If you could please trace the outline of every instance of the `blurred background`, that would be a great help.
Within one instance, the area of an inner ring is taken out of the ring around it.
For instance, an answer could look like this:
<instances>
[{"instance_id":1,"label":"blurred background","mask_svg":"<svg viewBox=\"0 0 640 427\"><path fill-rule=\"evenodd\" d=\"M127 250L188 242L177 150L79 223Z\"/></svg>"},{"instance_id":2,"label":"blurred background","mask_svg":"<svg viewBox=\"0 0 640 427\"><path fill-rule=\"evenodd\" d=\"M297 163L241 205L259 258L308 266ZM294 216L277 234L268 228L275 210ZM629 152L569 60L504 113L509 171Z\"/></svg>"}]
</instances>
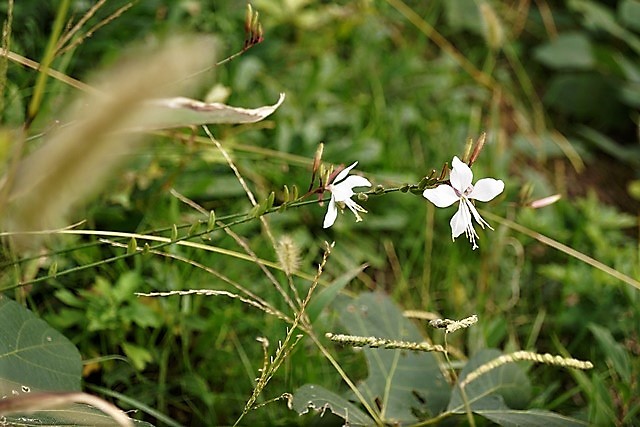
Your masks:
<instances>
[{"instance_id":1,"label":"blurred background","mask_svg":"<svg viewBox=\"0 0 640 427\"><path fill-rule=\"evenodd\" d=\"M530 373L536 392L531 405L589 419L595 425L632 425L639 420L640 290L513 227L512 223L561 242L637 281L640 277L638 233L640 205L640 1L522 0L372 1L255 0L252 4L264 29L264 41L207 73L197 98L250 108L274 103L282 91L287 101L267 120L251 125L210 127L261 201L273 191L282 202L284 185L306 191L311 179L311 163L319 143L324 143L323 162L338 165L359 161L357 170L374 184L392 187L415 182L464 153L467 141L487 132L487 143L473 169L476 178L490 176L506 182L504 195L480 208L500 218L484 217L496 230L481 232L477 252L462 238L451 243L449 221L455 209L437 209L419 195L396 192L359 202L370 212L357 224L348 212L329 230L322 229L323 207L311 205L265 216L277 239L289 237L299 252L299 270L313 275L325 241L337 241L323 277L328 281L365 263L369 266L346 287L350 291L383 290L405 310L423 310L454 319L478 313L480 324L450 342L467 355L484 348L560 353L595 362L597 368L586 375L533 366ZM274 343L285 334L286 323L234 301L198 296L146 300L131 293L199 288L226 289L226 284L203 270L162 257L138 256L51 278L51 264L58 272L110 258L122 250L109 246L84 246L95 239L71 237L49 239L37 258L5 248L2 285L46 278L8 294L21 300L77 345L85 361L84 378L88 391L119 393L114 400L121 408L150 407L184 425L220 425L232 423L242 411L263 358L256 336L266 336ZM217 149L198 130L156 134L90 202L74 210L72 221L87 219L87 229L146 232L197 221L201 215L169 194L172 188L220 216L247 212L252 204ZM75 47L56 57L51 67L81 81L120 59L129 45L154 46L175 34L196 33L214 34L219 41L219 61L243 49L246 3L233 1L111 1L88 19ZM310 382L341 390L340 378L311 342L302 341L264 391L265 401ZM23 0L14 4L10 50L33 60L41 61L59 3ZM284 304L258 267L241 259L184 248L169 250L218 271L284 309ZM22 127L38 73L9 61L1 115L4 128ZM49 132L78 90L51 78L41 108L28 130L30 136ZM291 411L280 400L249 414L247 424L287 425L311 422ZM257 220L233 228L262 259L278 260ZM367 375L363 359L346 348L336 350L355 379ZM77 23L96 2L72 0L68 18ZM211 234L214 245L240 251L235 241L219 230ZM528 206L532 201L555 194L563 195L559 202L537 210ZM319 330L340 331L341 327L328 311ZM36 149L41 138L27 140L25 152ZM157 418L143 411L139 416L155 424ZM9 3L1 2L0 9L5 21Z\"/></svg>"}]
</instances>

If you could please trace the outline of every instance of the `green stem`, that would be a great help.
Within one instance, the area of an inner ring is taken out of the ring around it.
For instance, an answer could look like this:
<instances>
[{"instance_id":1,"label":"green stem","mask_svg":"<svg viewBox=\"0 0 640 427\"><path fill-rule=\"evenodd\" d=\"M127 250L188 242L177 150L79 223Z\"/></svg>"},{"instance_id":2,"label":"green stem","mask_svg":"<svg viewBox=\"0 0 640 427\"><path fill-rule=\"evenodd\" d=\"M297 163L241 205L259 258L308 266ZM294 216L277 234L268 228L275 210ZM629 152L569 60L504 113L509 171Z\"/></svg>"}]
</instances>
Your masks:
<instances>
[{"instance_id":1,"label":"green stem","mask_svg":"<svg viewBox=\"0 0 640 427\"><path fill-rule=\"evenodd\" d=\"M53 26L52 32L42 60L40 65L40 69L34 90L33 96L29 105L28 110L27 126L35 117L40 107L45 90L45 86L48 75L48 71L55 56L55 47L62 31L66 15L70 4L70 0L63 0L60 4Z\"/></svg>"}]
</instances>

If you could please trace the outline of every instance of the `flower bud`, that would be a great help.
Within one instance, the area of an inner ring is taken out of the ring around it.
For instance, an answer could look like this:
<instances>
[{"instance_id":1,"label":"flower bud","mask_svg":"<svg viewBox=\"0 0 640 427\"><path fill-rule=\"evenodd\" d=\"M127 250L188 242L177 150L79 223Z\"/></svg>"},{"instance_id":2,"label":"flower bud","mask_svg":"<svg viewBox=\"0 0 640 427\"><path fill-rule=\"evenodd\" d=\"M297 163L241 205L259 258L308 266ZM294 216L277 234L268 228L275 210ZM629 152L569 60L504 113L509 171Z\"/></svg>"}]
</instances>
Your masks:
<instances>
[{"instance_id":1,"label":"flower bud","mask_svg":"<svg viewBox=\"0 0 640 427\"><path fill-rule=\"evenodd\" d=\"M546 197L533 201L528 204L530 208L537 209L548 206L555 203L562 198L560 194L556 194L551 196Z\"/></svg>"}]
</instances>

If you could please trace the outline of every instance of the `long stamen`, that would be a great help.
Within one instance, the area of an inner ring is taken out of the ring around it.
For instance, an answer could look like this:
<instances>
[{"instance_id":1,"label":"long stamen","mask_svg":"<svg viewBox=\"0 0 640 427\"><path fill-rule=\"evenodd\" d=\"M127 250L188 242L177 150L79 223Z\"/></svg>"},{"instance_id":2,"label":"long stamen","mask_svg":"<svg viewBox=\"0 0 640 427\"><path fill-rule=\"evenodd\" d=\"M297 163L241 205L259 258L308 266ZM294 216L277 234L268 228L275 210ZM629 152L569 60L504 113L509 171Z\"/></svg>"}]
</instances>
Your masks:
<instances>
[{"instance_id":1,"label":"long stamen","mask_svg":"<svg viewBox=\"0 0 640 427\"><path fill-rule=\"evenodd\" d=\"M472 214L478 224L480 224L484 230L485 226L492 230L494 230L490 225L490 224L483 219L480 215L475 207L471 201L467 199L465 199L466 202L469 207Z\"/></svg>"},{"instance_id":2,"label":"long stamen","mask_svg":"<svg viewBox=\"0 0 640 427\"><path fill-rule=\"evenodd\" d=\"M472 219L473 205L469 210L470 205L469 201L465 198L464 198L459 202L463 204L463 209L462 209L464 220L466 225L465 230L465 234L472 244L472 249L475 250L478 246L475 239L480 239L473 226Z\"/></svg>"}]
</instances>

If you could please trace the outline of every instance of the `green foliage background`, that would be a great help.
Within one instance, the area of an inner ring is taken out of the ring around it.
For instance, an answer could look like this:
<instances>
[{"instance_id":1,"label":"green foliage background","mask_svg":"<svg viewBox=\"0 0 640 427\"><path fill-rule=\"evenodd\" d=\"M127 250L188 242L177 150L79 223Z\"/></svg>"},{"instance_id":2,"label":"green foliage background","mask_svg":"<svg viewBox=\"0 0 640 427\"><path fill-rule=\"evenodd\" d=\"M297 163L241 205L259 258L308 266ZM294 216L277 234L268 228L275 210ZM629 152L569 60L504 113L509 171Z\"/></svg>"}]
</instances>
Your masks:
<instances>
[{"instance_id":1,"label":"green foliage background","mask_svg":"<svg viewBox=\"0 0 640 427\"><path fill-rule=\"evenodd\" d=\"M226 104L251 107L274 103L280 91L288 94L285 103L271 118L254 125L211 127L261 201L275 190L277 202L283 200L282 186L308 187L312 159L319 142L325 143L323 161L339 165L359 160L358 169L376 185L393 186L414 182L464 152L466 140L486 130L489 140L473 170L476 177L491 176L505 180L505 195L483 209L550 237L637 280L640 276L638 233L638 107L640 103L640 3L634 0L601 2L574 0L565 4L456 0L423 2L264 0L253 2L265 31L265 41L209 73L201 98L217 85L229 91ZM346 286L347 291L383 290L405 309L424 310L454 319L478 313L479 325L450 338L449 345L470 356L485 348L520 349L565 354L595 363L597 369L584 373L534 365L529 372L534 392L530 407L556 411L600 425L632 425L639 422L640 290L491 219L495 232L482 232L476 253L462 238L452 244L448 222L454 210L437 210L418 195L393 193L361 202L370 213L357 225L347 212L329 231L321 228L324 209L315 204L266 216L276 237L289 235L301 250L300 270L313 276L325 241L337 241L323 277L325 283L366 263L369 267ZM194 266L148 253L64 275L51 275L121 254L126 249L94 244L97 239L77 236L48 239L44 252L17 252L5 245L0 286L76 344L84 361L84 385L90 391L105 394L123 408L153 407L157 414L140 413L140 417L154 423L162 413L181 424L218 425L233 423L251 394L263 354L254 337L266 337L274 344L285 335L286 323L235 300L198 296L147 299L134 297L132 293L192 289L230 289L223 281ZM248 212L252 206L220 154L200 133L187 130L155 137L106 186L104 192L74 212L72 220L87 219L86 228L144 233L177 225L186 228L203 217L168 193L172 188L220 216ZM238 2L142 0L53 63L53 67L82 81L122 56L125 44L153 45L178 32L214 33L221 42L220 60L242 49L245 5ZM311 342L303 341L291 351L259 402L313 382L333 391L345 390L338 375ZM41 59L58 6L29 0L15 3L10 50L35 60ZM172 246L167 251L206 266L245 286L283 310L286 306L256 264L228 256ZM9 62L2 115L5 129L21 127L37 73ZM75 90L50 79L44 103L28 133L46 132ZM249 413L245 422L272 425L311 422L311 416L299 417L278 400ZM261 259L278 260L257 220L234 227ZM364 358L348 349L335 348L336 353L354 379L366 378ZM333 311L328 310L314 324L321 332L342 330ZM242 252L230 236L218 229L209 235L214 246ZM557 204L536 210L523 206L529 201L556 193L565 196ZM88 22L96 24L126 3L112 1ZM87 11L89 2L71 1L75 19ZM305 281L296 284L304 294ZM7 2L0 6L6 18Z\"/></svg>"}]
</instances>

